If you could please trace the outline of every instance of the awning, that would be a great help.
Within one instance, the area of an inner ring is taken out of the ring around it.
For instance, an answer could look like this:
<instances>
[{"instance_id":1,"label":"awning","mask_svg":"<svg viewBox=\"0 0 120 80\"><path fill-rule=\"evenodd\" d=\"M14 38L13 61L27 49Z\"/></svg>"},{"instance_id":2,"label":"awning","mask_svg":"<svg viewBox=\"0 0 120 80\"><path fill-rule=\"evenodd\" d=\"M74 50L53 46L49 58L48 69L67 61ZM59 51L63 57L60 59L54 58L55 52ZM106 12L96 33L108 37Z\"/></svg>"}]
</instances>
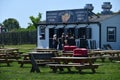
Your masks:
<instances>
[{"instance_id":1,"label":"awning","mask_svg":"<svg viewBox=\"0 0 120 80\"><path fill-rule=\"evenodd\" d=\"M49 25L49 28L54 28L56 26L54 25Z\"/></svg>"},{"instance_id":2,"label":"awning","mask_svg":"<svg viewBox=\"0 0 120 80\"><path fill-rule=\"evenodd\" d=\"M66 25L65 28L75 28L77 26L75 25Z\"/></svg>"},{"instance_id":3,"label":"awning","mask_svg":"<svg viewBox=\"0 0 120 80\"><path fill-rule=\"evenodd\" d=\"M63 25L59 25L55 26L55 29L63 28L65 26Z\"/></svg>"},{"instance_id":4,"label":"awning","mask_svg":"<svg viewBox=\"0 0 120 80\"><path fill-rule=\"evenodd\" d=\"M83 25L77 25L76 28L82 28L88 26L85 24L81 24Z\"/></svg>"}]
</instances>

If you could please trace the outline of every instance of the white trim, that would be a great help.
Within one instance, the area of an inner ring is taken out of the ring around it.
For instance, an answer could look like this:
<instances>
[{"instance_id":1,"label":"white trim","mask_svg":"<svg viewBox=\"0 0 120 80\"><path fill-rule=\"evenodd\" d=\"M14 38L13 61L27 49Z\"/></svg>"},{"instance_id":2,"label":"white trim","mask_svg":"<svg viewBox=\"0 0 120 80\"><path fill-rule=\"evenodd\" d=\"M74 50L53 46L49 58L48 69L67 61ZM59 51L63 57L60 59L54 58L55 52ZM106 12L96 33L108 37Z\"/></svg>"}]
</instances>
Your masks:
<instances>
[{"instance_id":1,"label":"white trim","mask_svg":"<svg viewBox=\"0 0 120 80\"><path fill-rule=\"evenodd\" d=\"M50 25L47 27L52 28L56 27L54 26L56 25Z\"/></svg>"},{"instance_id":2,"label":"white trim","mask_svg":"<svg viewBox=\"0 0 120 80\"><path fill-rule=\"evenodd\" d=\"M63 28L65 26L61 25L57 25L56 27L55 25L55 29Z\"/></svg>"},{"instance_id":3,"label":"white trim","mask_svg":"<svg viewBox=\"0 0 120 80\"><path fill-rule=\"evenodd\" d=\"M77 25L76 28L86 27L88 25L85 24L81 24L83 25Z\"/></svg>"},{"instance_id":4,"label":"white trim","mask_svg":"<svg viewBox=\"0 0 120 80\"><path fill-rule=\"evenodd\" d=\"M75 28L76 25L68 25L66 26L64 27L66 28Z\"/></svg>"}]
</instances>

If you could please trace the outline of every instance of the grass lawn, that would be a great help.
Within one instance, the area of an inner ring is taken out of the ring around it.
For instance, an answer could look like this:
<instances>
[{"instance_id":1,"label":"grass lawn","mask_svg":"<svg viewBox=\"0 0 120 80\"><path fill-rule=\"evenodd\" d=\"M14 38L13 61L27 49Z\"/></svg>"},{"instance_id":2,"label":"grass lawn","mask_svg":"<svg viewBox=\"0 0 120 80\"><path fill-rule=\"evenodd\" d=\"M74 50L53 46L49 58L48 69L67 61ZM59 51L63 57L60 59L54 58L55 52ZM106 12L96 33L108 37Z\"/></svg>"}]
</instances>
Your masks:
<instances>
[{"instance_id":1,"label":"grass lawn","mask_svg":"<svg viewBox=\"0 0 120 80\"><path fill-rule=\"evenodd\" d=\"M34 49L35 47L36 49L36 45L34 44L26 44L28 45L25 44L23 45L6 45L3 47L8 48L19 48L19 50L26 53L26 52L30 52L29 51Z\"/></svg>"},{"instance_id":2,"label":"grass lawn","mask_svg":"<svg viewBox=\"0 0 120 80\"><path fill-rule=\"evenodd\" d=\"M67 71L63 72L52 73L50 69L47 67L40 67L41 73L30 73L31 65L29 64L25 64L23 68L20 68L20 64L16 63L18 62L13 62L10 67L7 67L6 64L0 64L0 80L120 80L120 64L118 63L114 63L113 61L113 63L107 60L103 63L100 61L95 62L98 63L102 64L97 70L96 68L96 73L91 73L91 70L83 70L83 73L82 74L78 73L79 72L73 69L73 72L69 73ZM7 47L14 47L18 48L22 51L26 52L30 50L31 49L33 49L37 46L33 45L17 45L13 46L4 46Z\"/></svg>"}]
</instances>

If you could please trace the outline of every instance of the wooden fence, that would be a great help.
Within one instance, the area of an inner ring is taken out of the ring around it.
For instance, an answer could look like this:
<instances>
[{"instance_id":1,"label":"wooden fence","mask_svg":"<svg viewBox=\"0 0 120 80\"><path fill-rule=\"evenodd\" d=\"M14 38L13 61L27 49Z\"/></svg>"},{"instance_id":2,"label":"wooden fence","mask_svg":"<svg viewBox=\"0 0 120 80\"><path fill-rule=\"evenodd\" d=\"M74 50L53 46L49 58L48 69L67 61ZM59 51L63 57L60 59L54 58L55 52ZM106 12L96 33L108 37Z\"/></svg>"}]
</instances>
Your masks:
<instances>
[{"instance_id":1,"label":"wooden fence","mask_svg":"<svg viewBox=\"0 0 120 80\"><path fill-rule=\"evenodd\" d=\"M37 31L36 30L34 31L28 31L14 32L10 32L0 33L0 44L10 45L10 44L14 45L19 44L36 44L37 40Z\"/></svg>"}]
</instances>

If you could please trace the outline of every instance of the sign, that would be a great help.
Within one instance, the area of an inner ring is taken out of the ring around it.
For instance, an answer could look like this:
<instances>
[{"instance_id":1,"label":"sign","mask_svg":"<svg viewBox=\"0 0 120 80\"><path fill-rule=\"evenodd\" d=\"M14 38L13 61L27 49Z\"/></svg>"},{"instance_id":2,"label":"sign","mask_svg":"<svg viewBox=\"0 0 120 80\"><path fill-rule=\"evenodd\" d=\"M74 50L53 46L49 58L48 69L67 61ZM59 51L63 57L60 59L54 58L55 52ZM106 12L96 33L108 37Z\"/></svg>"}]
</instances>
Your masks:
<instances>
[{"instance_id":1,"label":"sign","mask_svg":"<svg viewBox=\"0 0 120 80\"><path fill-rule=\"evenodd\" d=\"M83 9L76 9L72 10L66 10L52 11L47 11L46 14L46 22L49 23L67 23L80 22L87 22L88 20L88 14L87 10Z\"/></svg>"}]
</instances>

